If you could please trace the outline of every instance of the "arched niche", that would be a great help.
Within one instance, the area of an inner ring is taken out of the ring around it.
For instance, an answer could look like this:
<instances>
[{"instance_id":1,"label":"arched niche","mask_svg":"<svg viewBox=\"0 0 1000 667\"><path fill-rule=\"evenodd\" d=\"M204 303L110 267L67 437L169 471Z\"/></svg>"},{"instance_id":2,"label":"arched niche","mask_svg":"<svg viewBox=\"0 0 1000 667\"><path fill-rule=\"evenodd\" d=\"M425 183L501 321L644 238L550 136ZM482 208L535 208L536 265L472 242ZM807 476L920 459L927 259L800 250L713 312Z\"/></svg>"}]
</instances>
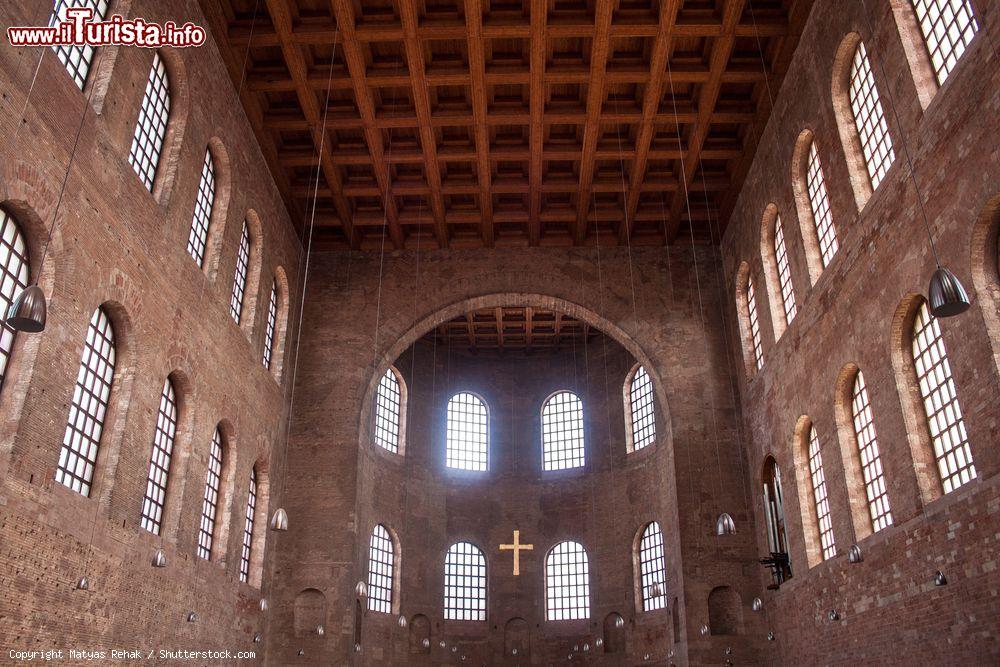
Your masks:
<instances>
[{"instance_id":1,"label":"arched niche","mask_svg":"<svg viewBox=\"0 0 1000 667\"><path fill-rule=\"evenodd\" d=\"M611 612L603 619L603 627L604 653L624 653L626 645L626 629L624 623L619 628L617 622L621 615L617 612Z\"/></svg>"},{"instance_id":2,"label":"arched niche","mask_svg":"<svg viewBox=\"0 0 1000 667\"><path fill-rule=\"evenodd\" d=\"M504 653L506 657L515 656L520 656L526 658L530 655L530 627L526 620L522 618L516 617L511 619L505 624L504 631Z\"/></svg>"},{"instance_id":3,"label":"arched niche","mask_svg":"<svg viewBox=\"0 0 1000 667\"><path fill-rule=\"evenodd\" d=\"M431 626L428 617L422 614L417 614L410 619L409 626L409 651L412 653L429 654L431 650L430 645L430 640ZM427 645L423 645L426 639Z\"/></svg>"},{"instance_id":4,"label":"arched niche","mask_svg":"<svg viewBox=\"0 0 1000 667\"><path fill-rule=\"evenodd\" d=\"M737 635L742 634L743 623L741 597L735 590L728 586L720 586L715 588L710 592L708 600L709 614L709 627L712 635Z\"/></svg>"},{"instance_id":5,"label":"arched niche","mask_svg":"<svg viewBox=\"0 0 1000 667\"><path fill-rule=\"evenodd\" d=\"M293 611L294 615L294 629L297 637L316 635L317 626L326 626L326 599L322 592L314 588L307 588L298 593L295 598Z\"/></svg>"}]
</instances>

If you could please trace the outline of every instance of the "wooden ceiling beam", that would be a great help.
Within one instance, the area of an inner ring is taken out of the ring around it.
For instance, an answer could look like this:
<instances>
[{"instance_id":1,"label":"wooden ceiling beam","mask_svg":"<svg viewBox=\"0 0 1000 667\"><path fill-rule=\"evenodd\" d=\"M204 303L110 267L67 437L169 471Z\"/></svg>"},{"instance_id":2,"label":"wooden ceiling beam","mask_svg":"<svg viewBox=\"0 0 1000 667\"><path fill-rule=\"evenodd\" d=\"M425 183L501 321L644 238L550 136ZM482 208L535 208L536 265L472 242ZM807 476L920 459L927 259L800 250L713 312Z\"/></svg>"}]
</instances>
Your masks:
<instances>
[{"instance_id":1,"label":"wooden ceiling beam","mask_svg":"<svg viewBox=\"0 0 1000 667\"><path fill-rule=\"evenodd\" d=\"M529 95L530 120L529 131L529 180L532 186L529 195L528 245L538 245L541 234L541 223L539 217L541 206L541 184L543 173L543 153L544 131L543 118L545 102L546 26L548 7L548 0L531 0L530 9L530 72Z\"/></svg>"},{"instance_id":2,"label":"wooden ceiling beam","mask_svg":"<svg viewBox=\"0 0 1000 667\"><path fill-rule=\"evenodd\" d=\"M469 57L469 68L471 83L472 111L472 125L474 129L475 155L479 188L479 203L482 216L481 227L481 236L484 246L488 248L493 247L494 241L492 194L492 174L490 154L490 142L487 122L488 112L485 54L485 43L482 36L482 5L480 0L465 0L464 9L465 19L468 32L466 44Z\"/></svg>"}]
</instances>

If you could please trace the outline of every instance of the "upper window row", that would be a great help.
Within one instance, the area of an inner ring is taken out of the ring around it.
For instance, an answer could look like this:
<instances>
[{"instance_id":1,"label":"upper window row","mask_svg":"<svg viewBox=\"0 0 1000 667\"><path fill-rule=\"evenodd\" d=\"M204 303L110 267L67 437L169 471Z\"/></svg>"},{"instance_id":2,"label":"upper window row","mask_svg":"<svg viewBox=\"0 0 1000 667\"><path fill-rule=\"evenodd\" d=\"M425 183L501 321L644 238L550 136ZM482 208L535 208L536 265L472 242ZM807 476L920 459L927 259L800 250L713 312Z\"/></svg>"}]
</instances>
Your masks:
<instances>
[{"instance_id":1,"label":"upper window row","mask_svg":"<svg viewBox=\"0 0 1000 667\"><path fill-rule=\"evenodd\" d=\"M489 409L484 400L472 392L461 392L451 397L447 406L446 433L446 467L472 471L485 471L489 469L490 431ZM559 391L549 397L541 408L541 429L543 470L552 471L583 467L586 461L584 441L584 413L582 400L570 391ZM376 392L373 414L373 439L376 444L393 453L401 453L402 433L405 420L405 387L397 371L390 367L380 379ZM652 381L643 366L637 365L628 376L624 388L625 413L628 424L626 435L629 451L637 451L655 442L655 413Z\"/></svg>"}]
</instances>

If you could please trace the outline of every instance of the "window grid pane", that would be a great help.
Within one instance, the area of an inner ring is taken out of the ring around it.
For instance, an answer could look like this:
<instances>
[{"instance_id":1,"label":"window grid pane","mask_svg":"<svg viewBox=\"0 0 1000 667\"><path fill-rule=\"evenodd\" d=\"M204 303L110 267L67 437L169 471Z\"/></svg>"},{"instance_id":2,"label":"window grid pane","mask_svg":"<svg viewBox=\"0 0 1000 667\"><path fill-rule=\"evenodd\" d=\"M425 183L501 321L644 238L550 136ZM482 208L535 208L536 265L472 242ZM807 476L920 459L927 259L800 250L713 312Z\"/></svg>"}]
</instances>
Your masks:
<instances>
[{"instance_id":1,"label":"window grid pane","mask_svg":"<svg viewBox=\"0 0 1000 667\"><path fill-rule=\"evenodd\" d=\"M809 465L817 516L823 558L828 559L834 556L836 552L826 485L818 435L815 427L811 427L809 447Z\"/></svg>"},{"instance_id":2,"label":"window grid pane","mask_svg":"<svg viewBox=\"0 0 1000 667\"><path fill-rule=\"evenodd\" d=\"M171 382L167 378L162 389L153 441L145 494L142 503L140 524L145 529L155 534L160 533L172 453L177 425L177 405L175 393Z\"/></svg>"},{"instance_id":3,"label":"window grid pane","mask_svg":"<svg viewBox=\"0 0 1000 667\"><path fill-rule=\"evenodd\" d=\"M0 388L2 390L16 332L5 323L6 315L12 302L29 283L29 266L28 251L24 237L14 218L0 208L0 310L0 316L4 323L0 323Z\"/></svg>"},{"instance_id":4,"label":"window grid pane","mask_svg":"<svg viewBox=\"0 0 1000 667\"><path fill-rule=\"evenodd\" d=\"M265 369L270 369L273 352L277 310L277 287L276 282L272 281L269 299L265 332L262 362Z\"/></svg>"},{"instance_id":5,"label":"window grid pane","mask_svg":"<svg viewBox=\"0 0 1000 667\"><path fill-rule=\"evenodd\" d=\"M866 165L873 189L877 189L882 179L894 160L895 156L885 117L864 43L858 43L850 72L850 100L856 127L860 138Z\"/></svg>"},{"instance_id":6,"label":"window grid pane","mask_svg":"<svg viewBox=\"0 0 1000 667\"><path fill-rule=\"evenodd\" d=\"M756 369L759 370L763 367L763 352L755 293L752 278L748 276L747 289L747 300L748 314L753 352Z\"/></svg>"},{"instance_id":7,"label":"window grid pane","mask_svg":"<svg viewBox=\"0 0 1000 667\"><path fill-rule=\"evenodd\" d=\"M245 517L245 525L243 534L240 564L240 581L248 583L255 518L255 511L257 499L257 482L256 467L254 466L251 471L249 486L248 498Z\"/></svg>"},{"instance_id":8,"label":"window grid pane","mask_svg":"<svg viewBox=\"0 0 1000 667\"><path fill-rule=\"evenodd\" d=\"M462 392L452 397L448 403L447 420L446 466L473 471L486 471L488 467L488 446L489 436L488 411L483 401L475 395L467 392Z\"/></svg>"},{"instance_id":9,"label":"window grid pane","mask_svg":"<svg viewBox=\"0 0 1000 667\"><path fill-rule=\"evenodd\" d=\"M94 311L90 321L61 448L55 480L85 496L89 495L114 375L116 354L113 327L102 307Z\"/></svg>"},{"instance_id":10,"label":"window grid pane","mask_svg":"<svg viewBox=\"0 0 1000 667\"><path fill-rule=\"evenodd\" d=\"M658 522L652 522L645 528L640 543L640 566L643 607L644 611L649 611L664 608L666 604L665 577L665 562L662 533Z\"/></svg>"},{"instance_id":11,"label":"window grid pane","mask_svg":"<svg viewBox=\"0 0 1000 667\"><path fill-rule=\"evenodd\" d=\"M394 569L394 546L391 538L386 528L380 524L374 527L370 542L368 586L368 610L383 613L392 613L392 600Z\"/></svg>"},{"instance_id":12,"label":"window grid pane","mask_svg":"<svg viewBox=\"0 0 1000 667\"><path fill-rule=\"evenodd\" d=\"M250 239L248 225L244 219L238 251L230 308L231 315L236 323L240 322L246 285L250 250Z\"/></svg>"},{"instance_id":13,"label":"window grid pane","mask_svg":"<svg viewBox=\"0 0 1000 667\"><path fill-rule=\"evenodd\" d=\"M777 265L779 282L787 326L791 323L797 313L797 308L785 241L780 216L775 216L775 232L774 237L776 265Z\"/></svg>"},{"instance_id":14,"label":"window grid pane","mask_svg":"<svg viewBox=\"0 0 1000 667\"><path fill-rule=\"evenodd\" d=\"M203 501L203 506L199 531L198 556L209 561L211 557L221 480L221 474L223 461L222 436L217 427L212 438Z\"/></svg>"},{"instance_id":15,"label":"window grid pane","mask_svg":"<svg viewBox=\"0 0 1000 667\"><path fill-rule=\"evenodd\" d=\"M166 69L158 53L155 53L133 138L130 150L129 159L136 173L146 186L148 190L152 191L158 162L165 137L170 108L169 85Z\"/></svg>"},{"instance_id":16,"label":"window grid pane","mask_svg":"<svg viewBox=\"0 0 1000 667\"><path fill-rule=\"evenodd\" d=\"M541 417L542 425L543 468L546 472L585 466L585 455L582 401L572 392L563 391L555 394L548 399L543 408Z\"/></svg>"},{"instance_id":17,"label":"window grid pane","mask_svg":"<svg viewBox=\"0 0 1000 667\"><path fill-rule=\"evenodd\" d=\"M639 366L636 370L631 382L629 395L630 403L632 438L633 451L640 450L655 441L655 419L652 381L643 366Z\"/></svg>"},{"instance_id":18,"label":"window grid pane","mask_svg":"<svg viewBox=\"0 0 1000 667\"><path fill-rule=\"evenodd\" d=\"M550 551L546 559L545 581L546 587L546 619L550 621L585 619L590 617L589 565L586 551L578 542L566 541L558 544Z\"/></svg>"},{"instance_id":19,"label":"window grid pane","mask_svg":"<svg viewBox=\"0 0 1000 667\"><path fill-rule=\"evenodd\" d=\"M398 453L400 419L401 397L400 386L393 369L389 368L380 380L376 396L374 434L376 444L393 453Z\"/></svg>"},{"instance_id":20,"label":"window grid pane","mask_svg":"<svg viewBox=\"0 0 1000 667\"><path fill-rule=\"evenodd\" d=\"M807 170L807 190L818 238L824 268L826 267L838 250L838 243L836 229L833 222L824 175L816 147L815 140L810 145Z\"/></svg>"},{"instance_id":21,"label":"window grid pane","mask_svg":"<svg viewBox=\"0 0 1000 667\"><path fill-rule=\"evenodd\" d=\"M937 319L932 317L925 301L918 312L914 322L912 350L917 377L944 491L948 493L977 477L955 385Z\"/></svg>"},{"instance_id":22,"label":"window grid pane","mask_svg":"<svg viewBox=\"0 0 1000 667\"><path fill-rule=\"evenodd\" d=\"M203 266L204 256L215 195L214 166L210 151L206 150L191 226L187 248L189 253L199 266Z\"/></svg>"},{"instance_id":23,"label":"window grid pane","mask_svg":"<svg viewBox=\"0 0 1000 667\"><path fill-rule=\"evenodd\" d=\"M458 542L450 547L446 555L445 570L444 619L452 620L486 621L486 560L481 550L473 544L466 542Z\"/></svg>"},{"instance_id":24,"label":"window grid pane","mask_svg":"<svg viewBox=\"0 0 1000 667\"><path fill-rule=\"evenodd\" d=\"M88 44L79 46L73 45L57 45L52 47L57 56L80 89L83 91L95 50L93 46ZM108 7L108 0L55 0L53 11L48 26L55 26L58 20L65 20L67 8L81 7L93 9L91 21L97 22L105 18Z\"/></svg>"},{"instance_id":25,"label":"window grid pane","mask_svg":"<svg viewBox=\"0 0 1000 667\"><path fill-rule=\"evenodd\" d=\"M913 0L913 5L939 85L943 84L978 31L979 27L969 0Z\"/></svg>"},{"instance_id":26,"label":"window grid pane","mask_svg":"<svg viewBox=\"0 0 1000 667\"><path fill-rule=\"evenodd\" d=\"M873 529L876 532L892 524L891 514L872 411L863 375L859 370L853 387L852 408L853 421Z\"/></svg>"}]
</instances>

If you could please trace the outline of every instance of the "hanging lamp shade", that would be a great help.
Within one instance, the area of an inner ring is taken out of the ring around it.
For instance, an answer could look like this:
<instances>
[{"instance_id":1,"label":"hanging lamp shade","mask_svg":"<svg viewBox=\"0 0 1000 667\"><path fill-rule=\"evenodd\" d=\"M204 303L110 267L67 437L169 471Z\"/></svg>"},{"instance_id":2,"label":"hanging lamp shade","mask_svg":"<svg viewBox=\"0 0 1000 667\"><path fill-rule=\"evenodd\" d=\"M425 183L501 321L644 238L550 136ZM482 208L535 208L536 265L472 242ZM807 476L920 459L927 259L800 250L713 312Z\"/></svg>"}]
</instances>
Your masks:
<instances>
[{"instance_id":1,"label":"hanging lamp shade","mask_svg":"<svg viewBox=\"0 0 1000 667\"><path fill-rule=\"evenodd\" d=\"M288 517L286 511L282 508L278 508L273 515L270 522L270 530L278 532L283 532L288 530Z\"/></svg>"},{"instance_id":2,"label":"hanging lamp shade","mask_svg":"<svg viewBox=\"0 0 1000 667\"><path fill-rule=\"evenodd\" d=\"M430 642L429 638L426 637L422 639L421 644L422 648L426 649L430 648Z\"/></svg>"},{"instance_id":3,"label":"hanging lamp shade","mask_svg":"<svg viewBox=\"0 0 1000 667\"><path fill-rule=\"evenodd\" d=\"M266 598L262 598L260 601L260 610L263 611L267 611L269 606Z\"/></svg>"},{"instance_id":4,"label":"hanging lamp shade","mask_svg":"<svg viewBox=\"0 0 1000 667\"><path fill-rule=\"evenodd\" d=\"M260 633L258 633L254 635L253 642L256 643L260 643L262 639L262 637Z\"/></svg>"},{"instance_id":5,"label":"hanging lamp shade","mask_svg":"<svg viewBox=\"0 0 1000 667\"><path fill-rule=\"evenodd\" d=\"M753 611L756 612L760 611L762 607L762 601L759 597L755 597L752 601L752 605L751 606Z\"/></svg>"},{"instance_id":6,"label":"hanging lamp shade","mask_svg":"<svg viewBox=\"0 0 1000 667\"><path fill-rule=\"evenodd\" d=\"M709 627L707 624L703 624L700 628L700 635L705 636L709 634Z\"/></svg>"},{"instance_id":7,"label":"hanging lamp shade","mask_svg":"<svg viewBox=\"0 0 1000 667\"><path fill-rule=\"evenodd\" d=\"M320 624L316 626L315 631L318 636L322 636L325 634L325 630L324 626Z\"/></svg>"},{"instance_id":8,"label":"hanging lamp shade","mask_svg":"<svg viewBox=\"0 0 1000 667\"><path fill-rule=\"evenodd\" d=\"M850 548L848 554L848 559L850 563L855 564L863 562L863 557L862 552L858 544L853 544Z\"/></svg>"},{"instance_id":9,"label":"hanging lamp shade","mask_svg":"<svg viewBox=\"0 0 1000 667\"><path fill-rule=\"evenodd\" d=\"M730 514L723 512L718 517L716 525L716 532L717 536L731 535L736 533L736 529L734 521Z\"/></svg>"},{"instance_id":10,"label":"hanging lamp shade","mask_svg":"<svg viewBox=\"0 0 1000 667\"><path fill-rule=\"evenodd\" d=\"M397 620L399 627L404 629L407 627L408 623L406 616L400 613Z\"/></svg>"},{"instance_id":11,"label":"hanging lamp shade","mask_svg":"<svg viewBox=\"0 0 1000 667\"><path fill-rule=\"evenodd\" d=\"M18 294L10 305L5 317L6 324L16 331L32 333L37 333L43 331L46 325L47 305L43 290L35 283L27 287Z\"/></svg>"},{"instance_id":12,"label":"hanging lamp shade","mask_svg":"<svg viewBox=\"0 0 1000 667\"><path fill-rule=\"evenodd\" d=\"M621 628L625 625L623 617L619 614L615 612L614 619L614 628Z\"/></svg>"},{"instance_id":13,"label":"hanging lamp shade","mask_svg":"<svg viewBox=\"0 0 1000 667\"><path fill-rule=\"evenodd\" d=\"M966 311L971 304L968 294L959 280L949 269L938 266L931 278L928 293L929 306L933 316L940 318L956 316Z\"/></svg>"},{"instance_id":14,"label":"hanging lamp shade","mask_svg":"<svg viewBox=\"0 0 1000 667\"><path fill-rule=\"evenodd\" d=\"M78 580L75 586L76 590L86 591L89 590L89 581L87 576L81 576Z\"/></svg>"},{"instance_id":15,"label":"hanging lamp shade","mask_svg":"<svg viewBox=\"0 0 1000 667\"><path fill-rule=\"evenodd\" d=\"M662 590L659 582L654 582L650 588L650 598L654 599L658 598L662 596Z\"/></svg>"},{"instance_id":16,"label":"hanging lamp shade","mask_svg":"<svg viewBox=\"0 0 1000 667\"><path fill-rule=\"evenodd\" d=\"M358 581L355 588L355 592L358 598L363 598L367 595L367 587L365 581Z\"/></svg>"},{"instance_id":17,"label":"hanging lamp shade","mask_svg":"<svg viewBox=\"0 0 1000 667\"><path fill-rule=\"evenodd\" d=\"M167 566L167 561L165 553L162 548L158 548L154 553L151 563L153 567L159 568L163 568Z\"/></svg>"},{"instance_id":18,"label":"hanging lamp shade","mask_svg":"<svg viewBox=\"0 0 1000 667\"><path fill-rule=\"evenodd\" d=\"M597 637L594 643L596 648L600 648L603 646L604 642L603 638L599 637Z\"/></svg>"},{"instance_id":19,"label":"hanging lamp shade","mask_svg":"<svg viewBox=\"0 0 1000 667\"><path fill-rule=\"evenodd\" d=\"M196 612L192 611L187 615L187 622L196 622L198 618Z\"/></svg>"}]
</instances>

